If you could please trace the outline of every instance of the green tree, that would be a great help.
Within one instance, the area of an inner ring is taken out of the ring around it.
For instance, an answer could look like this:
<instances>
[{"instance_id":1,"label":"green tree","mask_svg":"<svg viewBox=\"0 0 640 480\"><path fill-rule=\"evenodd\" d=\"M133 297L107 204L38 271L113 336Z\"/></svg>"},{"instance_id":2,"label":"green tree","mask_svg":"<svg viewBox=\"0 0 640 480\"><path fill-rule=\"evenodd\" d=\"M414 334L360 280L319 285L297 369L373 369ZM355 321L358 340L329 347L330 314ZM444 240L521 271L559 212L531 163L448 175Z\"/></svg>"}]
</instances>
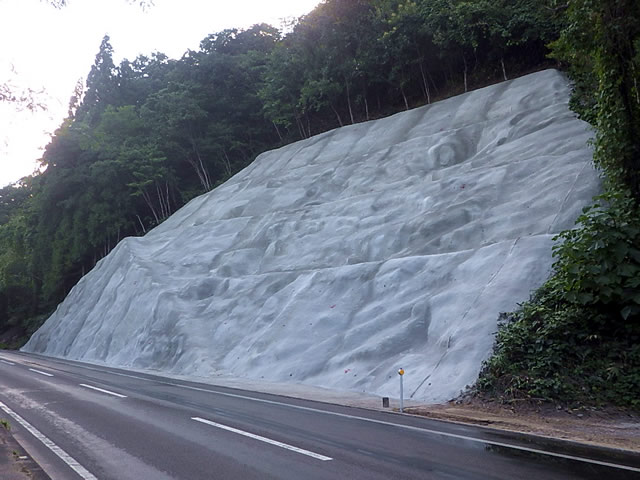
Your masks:
<instances>
[{"instance_id":1,"label":"green tree","mask_svg":"<svg viewBox=\"0 0 640 480\"><path fill-rule=\"evenodd\" d=\"M118 228L117 233L130 231L132 226L131 221L134 215L144 232L148 225L157 225L174 211L176 204L172 197L175 187L174 176L164 155L156 143L158 137L167 131L154 132L155 124L142 117L134 106L129 105L117 108L109 106L104 113L100 123L94 131L91 147L99 161L94 162L91 167L91 176L96 184L96 194L104 197L103 192L110 192L104 200L105 206L94 228L105 222L107 239L115 235L113 229ZM132 202L130 197L141 198L146 206L151 217L150 221L142 220L145 216ZM129 215L129 223L125 220Z\"/></svg>"},{"instance_id":2,"label":"green tree","mask_svg":"<svg viewBox=\"0 0 640 480\"><path fill-rule=\"evenodd\" d=\"M78 119L85 122L91 126L95 126L99 122L100 116L104 111L108 105L119 105L118 71L113 61L113 49L111 45L109 36L105 35L101 43L99 51L96 56L95 61L87 78L85 95L76 113Z\"/></svg>"},{"instance_id":3,"label":"green tree","mask_svg":"<svg viewBox=\"0 0 640 480\"><path fill-rule=\"evenodd\" d=\"M304 123L304 113L298 101L303 84L304 72L304 65L290 45L291 42L286 39L280 45L276 46L270 55L264 74L264 81L259 91L259 97L262 103L262 111L265 117L273 124L281 142L292 135L291 130L295 122L299 138L305 138L309 136ZM283 134L280 129L284 129L287 133Z\"/></svg>"},{"instance_id":4,"label":"green tree","mask_svg":"<svg viewBox=\"0 0 640 480\"><path fill-rule=\"evenodd\" d=\"M640 4L632 0L576 0L569 3L567 14L567 27L554 45L554 55L569 64L570 72L577 85L572 104L584 118L596 124L595 157L596 164L604 170L611 179L627 186L636 202L640 204L640 90L638 86L640 75Z\"/></svg>"}]
</instances>

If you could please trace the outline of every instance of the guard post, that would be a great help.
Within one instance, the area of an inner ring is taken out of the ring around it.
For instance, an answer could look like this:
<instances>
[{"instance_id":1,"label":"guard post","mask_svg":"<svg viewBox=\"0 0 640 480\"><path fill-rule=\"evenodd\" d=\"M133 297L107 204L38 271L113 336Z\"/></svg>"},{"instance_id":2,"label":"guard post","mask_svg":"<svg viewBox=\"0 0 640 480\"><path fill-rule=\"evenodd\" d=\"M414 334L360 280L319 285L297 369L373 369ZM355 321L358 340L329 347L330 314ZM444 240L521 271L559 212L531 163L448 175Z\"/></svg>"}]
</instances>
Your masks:
<instances>
[{"instance_id":1,"label":"guard post","mask_svg":"<svg viewBox=\"0 0 640 480\"><path fill-rule=\"evenodd\" d=\"M403 377L404 373L405 373L403 368L399 368L398 372L400 379L400 412L403 412Z\"/></svg>"}]
</instances>

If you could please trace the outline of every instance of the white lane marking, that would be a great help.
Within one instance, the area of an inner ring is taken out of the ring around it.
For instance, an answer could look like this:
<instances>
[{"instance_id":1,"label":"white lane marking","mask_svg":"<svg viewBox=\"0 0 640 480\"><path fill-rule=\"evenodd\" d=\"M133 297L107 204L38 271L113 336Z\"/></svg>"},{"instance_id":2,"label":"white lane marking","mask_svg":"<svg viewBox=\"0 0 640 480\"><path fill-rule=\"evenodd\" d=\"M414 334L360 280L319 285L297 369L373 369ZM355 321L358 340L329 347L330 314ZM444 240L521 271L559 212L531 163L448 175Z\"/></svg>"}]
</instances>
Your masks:
<instances>
[{"instance_id":1,"label":"white lane marking","mask_svg":"<svg viewBox=\"0 0 640 480\"><path fill-rule=\"evenodd\" d=\"M8 360L0 359L0 362L4 363L8 365L12 365L11 366L15 365L15 363L7 361Z\"/></svg>"},{"instance_id":2,"label":"white lane marking","mask_svg":"<svg viewBox=\"0 0 640 480\"><path fill-rule=\"evenodd\" d=\"M332 458L303 449L284 443L264 437L231 427L214 422L198 417L191 417L192 420L241 435L292 451L323 461L328 461L333 460Z\"/></svg>"},{"instance_id":3,"label":"white lane marking","mask_svg":"<svg viewBox=\"0 0 640 480\"><path fill-rule=\"evenodd\" d=\"M454 438L503 447L538 454L598 465L635 472L640 472L640 468L581 457L574 456L494 441L417 427L351 415L295 405L269 400L234 394L208 389L178 384L134 375L115 372L87 366L68 364L68 365L120 376L182 388L262 403L281 406L295 409L373 423L413 431Z\"/></svg>"},{"instance_id":4,"label":"white lane marking","mask_svg":"<svg viewBox=\"0 0 640 480\"><path fill-rule=\"evenodd\" d=\"M121 398L127 398L127 396L114 392L86 384L80 384L80 386L98 391L107 394Z\"/></svg>"},{"instance_id":5,"label":"white lane marking","mask_svg":"<svg viewBox=\"0 0 640 480\"><path fill-rule=\"evenodd\" d=\"M31 371L37 373L41 375L47 376L49 377L53 377L54 375L49 373L38 370L31 368L28 369Z\"/></svg>"},{"instance_id":6,"label":"white lane marking","mask_svg":"<svg viewBox=\"0 0 640 480\"><path fill-rule=\"evenodd\" d=\"M52 441L6 405L0 401L0 408L6 413L12 417L21 425L55 454L81 477L85 480L99 480L94 475L84 468L81 464L59 447Z\"/></svg>"},{"instance_id":7,"label":"white lane marking","mask_svg":"<svg viewBox=\"0 0 640 480\"><path fill-rule=\"evenodd\" d=\"M280 402L215 391L194 387L165 382L166 384L193 390L207 392L230 397L244 399L269 404L287 407L311 412L318 413L394 427L422 433L425 433L475 442L533 453L598 465L625 470L636 472L640 472L640 468L619 464L601 461L584 457L575 456L516 445L457 434L389 422L335 412L321 410L313 408L287 404Z\"/></svg>"}]
</instances>

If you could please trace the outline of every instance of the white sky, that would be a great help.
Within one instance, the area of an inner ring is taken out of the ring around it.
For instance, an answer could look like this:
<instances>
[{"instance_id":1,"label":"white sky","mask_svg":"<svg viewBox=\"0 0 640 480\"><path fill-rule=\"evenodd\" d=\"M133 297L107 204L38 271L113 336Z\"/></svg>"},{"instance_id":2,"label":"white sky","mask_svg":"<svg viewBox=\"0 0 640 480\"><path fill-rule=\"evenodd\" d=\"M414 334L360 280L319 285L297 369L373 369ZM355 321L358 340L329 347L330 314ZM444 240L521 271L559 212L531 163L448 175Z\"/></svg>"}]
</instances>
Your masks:
<instances>
[{"instance_id":1,"label":"white sky","mask_svg":"<svg viewBox=\"0 0 640 480\"><path fill-rule=\"evenodd\" d=\"M40 98L49 106L45 113L17 111L15 105L0 101L0 187L33 173L52 132L58 127L66 115L69 101L78 80L86 78L104 35L110 35L116 65L124 58L132 60L138 55L158 51L179 59L187 49L198 50L199 42L207 35L228 28L246 28L254 24L264 22L280 27L282 18L298 17L312 10L320 0L154 0L154 6L143 12L139 6L126 4L125 0L68 0L66 7L58 10L47 4L46 0L0 0L0 16L3 20L0 32L0 83L8 83L17 89L26 88L44 92Z\"/></svg>"}]
</instances>

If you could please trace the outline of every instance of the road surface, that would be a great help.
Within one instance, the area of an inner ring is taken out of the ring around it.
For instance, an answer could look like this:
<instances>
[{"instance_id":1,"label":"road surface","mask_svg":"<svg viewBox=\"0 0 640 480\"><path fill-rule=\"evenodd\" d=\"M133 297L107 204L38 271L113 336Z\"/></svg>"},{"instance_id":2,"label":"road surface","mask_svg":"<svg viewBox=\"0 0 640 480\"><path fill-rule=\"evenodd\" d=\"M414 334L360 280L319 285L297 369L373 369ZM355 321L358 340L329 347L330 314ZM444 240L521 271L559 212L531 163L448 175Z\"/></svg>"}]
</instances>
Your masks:
<instances>
[{"instance_id":1,"label":"road surface","mask_svg":"<svg viewBox=\"0 0 640 480\"><path fill-rule=\"evenodd\" d=\"M370 480L409 479L640 479L640 457L607 450L537 444L526 437L388 412L352 408L184 381L136 372L0 350L0 417L9 420L15 437L53 479L115 480L212 479L362 479Z\"/></svg>"}]
</instances>

